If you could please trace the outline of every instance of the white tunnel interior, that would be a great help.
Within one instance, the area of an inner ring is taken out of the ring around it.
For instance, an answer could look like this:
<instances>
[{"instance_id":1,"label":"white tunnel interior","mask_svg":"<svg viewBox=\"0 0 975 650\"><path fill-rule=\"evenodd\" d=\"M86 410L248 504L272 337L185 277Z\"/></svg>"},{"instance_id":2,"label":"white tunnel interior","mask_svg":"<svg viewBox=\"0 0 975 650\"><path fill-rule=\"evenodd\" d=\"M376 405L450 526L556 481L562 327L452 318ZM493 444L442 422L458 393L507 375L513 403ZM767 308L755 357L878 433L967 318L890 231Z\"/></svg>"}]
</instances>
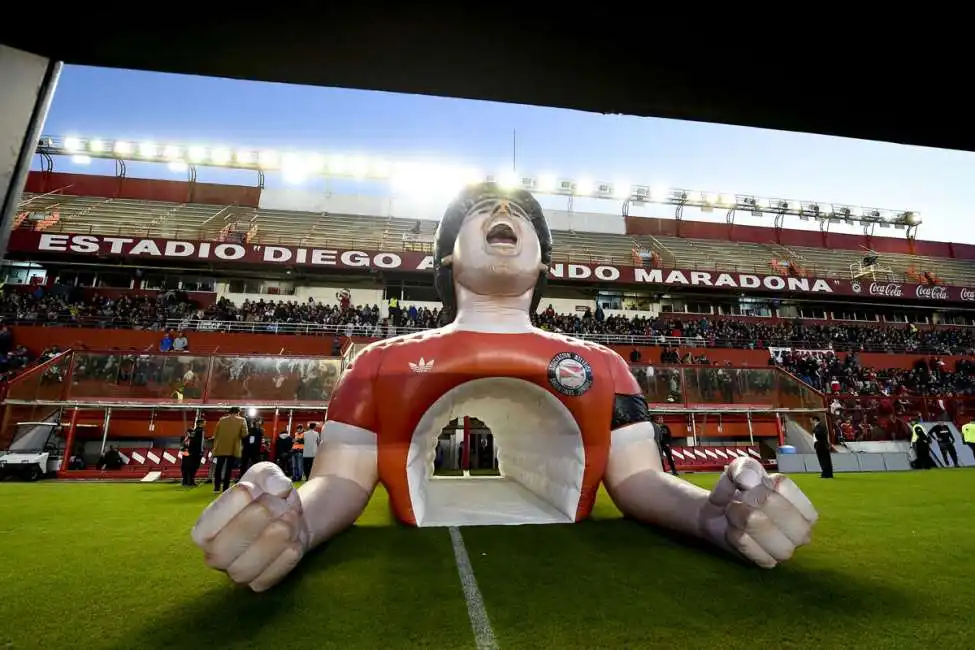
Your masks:
<instances>
[{"instance_id":1,"label":"white tunnel interior","mask_svg":"<svg viewBox=\"0 0 975 650\"><path fill-rule=\"evenodd\" d=\"M509 378L484 378L467 382L449 391L430 407L414 431L407 462L409 490L417 525L425 527L448 526L573 523L579 502L585 465L585 454L580 429L568 409L549 392L527 381ZM466 416L482 420L493 434L501 477L458 478L434 477L434 462L439 435L451 420Z\"/></svg>"}]
</instances>

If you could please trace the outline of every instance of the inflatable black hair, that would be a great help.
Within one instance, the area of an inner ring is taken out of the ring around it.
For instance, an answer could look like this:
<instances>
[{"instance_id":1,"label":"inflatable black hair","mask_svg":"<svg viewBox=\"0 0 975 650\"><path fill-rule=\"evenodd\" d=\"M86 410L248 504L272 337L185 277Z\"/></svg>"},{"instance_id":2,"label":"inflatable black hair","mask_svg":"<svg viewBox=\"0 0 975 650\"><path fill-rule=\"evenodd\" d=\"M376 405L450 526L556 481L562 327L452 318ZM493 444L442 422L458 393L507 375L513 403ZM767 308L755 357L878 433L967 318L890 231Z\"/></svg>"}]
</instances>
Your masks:
<instances>
[{"instance_id":1,"label":"inflatable black hair","mask_svg":"<svg viewBox=\"0 0 975 650\"><path fill-rule=\"evenodd\" d=\"M442 260L453 252L455 242L466 216L478 205L489 200L506 200L515 205L526 214L533 226L540 243L541 261L546 267L550 267L552 255L552 237L540 204L528 191L522 189L504 190L494 183L485 182L466 187L448 206L435 234L433 250L435 288L443 304L441 325L449 324L455 319L457 307L451 266L442 264ZM533 294L530 313L534 314L538 306L547 283L547 273L541 270Z\"/></svg>"}]
</instances>

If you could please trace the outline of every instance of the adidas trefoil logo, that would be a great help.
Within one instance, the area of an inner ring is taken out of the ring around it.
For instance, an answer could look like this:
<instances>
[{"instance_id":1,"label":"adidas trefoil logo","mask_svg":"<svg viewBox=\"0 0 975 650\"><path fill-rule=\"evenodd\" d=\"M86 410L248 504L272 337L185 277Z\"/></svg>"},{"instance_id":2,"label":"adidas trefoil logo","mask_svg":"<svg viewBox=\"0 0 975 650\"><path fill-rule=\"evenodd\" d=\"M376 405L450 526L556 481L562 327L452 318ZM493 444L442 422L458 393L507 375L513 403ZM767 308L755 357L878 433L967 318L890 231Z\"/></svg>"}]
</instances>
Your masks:
<instances>
[{"instance_id":1,"label":"adidas trefoil logo","mask_svg":"<svg viewBox=\"0 0 975 650\"><path fill-rule=\"evenodd\" d=\"M430 361L426 361L421 357L417 363L410 362L409 366L412 371L416 373L426 373L430 372L433 368L435 362L432 358Z\"/></svg>"}]
</instances>

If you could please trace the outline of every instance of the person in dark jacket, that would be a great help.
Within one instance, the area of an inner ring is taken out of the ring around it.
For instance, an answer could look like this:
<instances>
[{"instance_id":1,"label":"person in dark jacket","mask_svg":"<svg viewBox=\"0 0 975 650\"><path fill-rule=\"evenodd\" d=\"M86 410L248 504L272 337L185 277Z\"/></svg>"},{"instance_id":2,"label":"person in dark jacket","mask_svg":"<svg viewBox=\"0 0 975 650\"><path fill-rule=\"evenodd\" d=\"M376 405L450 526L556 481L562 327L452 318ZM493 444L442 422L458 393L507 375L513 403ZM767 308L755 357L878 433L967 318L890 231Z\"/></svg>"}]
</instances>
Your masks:
<instances>
[{"instance_id":1,"label":"person in dark jacket","mask_svg":"<svg viewBox=\"0 0 975 650\"><path fill-rule=\"evenodd\" d=\"M672 451L672 432L661 416L657 416L654 420L655 437L660 451L670 468L671 473L676 476L678 475Z\"/></svg>"},{"instance_id":2,"label":"person in dark jacket","mask_svg":"<svg viewBox=\"0 0 975 650\"><path fill-rule=\"evenodd\" d=\"M813 435L815 439L814 447L821 469L821 478L833 478L833 468L831 454L831 445L829 439L829 433L825 423L815 416L811 418L813 426Z\"/></svg>"},{"instance_id":3,"label":"person in dark jacket","mask_svg":"<svg viewBox=\"0 0 975 650\"><path fill-rule=\"evenodd\" d=\"M280 432L275 442L275 462L289 478L292 474L292 456L293 440L289 431L286 429Z\"/></svg>"},{"instance_id":4,"label":"person in dark jacket","mask_svg":"<svg viewBox=\"0 0 975 650\"><path fill-rule=\"evenodd\" d=\"M935 463L930 454L930 438L919 422L915 421L912 428L914 438L913 445L915 451L916 459L914 465L915 469L930 469L935 467Z\"/></svg>"},{"instance_id":5,"label":"person in dark jacket","mask_svg":"<svg viewBox=\"0 0 975 650\"><path fill-rule=\"evenodd\" d=\"M124 463L120 453L115 445L112 445L107 451L100 456L96 466L100 470L116 470L121 469Z\"/></svg>"},{"instance_id":6,"label":"person in dark jacket","mask_svg":"<svg viewBox=\"0 0 975 650\"><path fill-rule=\"evenodd\" d=\"M937 441L943 458L947 468L949 459L954 466L958 467L959 465L957 452L955 448L955 438L950 428L943 422L937 422L929 431L929 436Z\"/></svg>"},{"instance_id":7,"label":"person in dark jacket","mask_svg":"<svg viewBox=\"0 0 975 650\"><path fill-rule=\"evenodd\" d=\"M190 487L196 487L195 477L202 460L202 456L204 432L204 419L196 420L195 427L187 430L181 448L181 463L182 485Z\"/></svg>"},{"instance_id":8,"label":"person in dark jacket","mask_svg":"<svg viewBox=\"0 0 975 650\"><path fill-rule=\"evenodd\" d=\"M263 424L263 420L259 418L248 421L248 434L242 443L242 453L240 465L240 477L253 465L259 462L261 442L264 435Z\"/></svg>"}]
</instances>

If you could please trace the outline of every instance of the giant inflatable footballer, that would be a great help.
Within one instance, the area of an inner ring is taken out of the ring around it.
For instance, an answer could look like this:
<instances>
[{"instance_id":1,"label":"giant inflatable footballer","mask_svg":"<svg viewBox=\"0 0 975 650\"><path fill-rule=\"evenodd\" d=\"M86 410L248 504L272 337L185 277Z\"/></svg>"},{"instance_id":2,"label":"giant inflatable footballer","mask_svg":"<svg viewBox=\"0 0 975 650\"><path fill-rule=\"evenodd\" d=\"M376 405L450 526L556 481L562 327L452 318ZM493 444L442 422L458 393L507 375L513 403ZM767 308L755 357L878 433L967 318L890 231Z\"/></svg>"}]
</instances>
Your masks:
<instances>
[{"instance_id":1,"label":"giant inflatable footballer","mask_svg":"<svg viewBox=\"0 0 975 650\"><path fill-rule=\"evenodd\" d=\"M711 493L663 471L645 399L622 357L606 347L533 328L529 315L538 307L551 258L552 239L540 206L528 192L503 190L491 183L468 187L450 204L437 231L434 248L435 280L449 324L438 329L386 340L368 346L348 368L334 391L311 479L298 490L273 463L257 464L203 512L191 535L204 552L207 564L256 591L266 590L286 576L311 549L352 525L365 507L379 481L386 487L395 516L407 526L437 526L579 522L589 516L601 482L621 511L634 519L708 541L767 569L790 558L797 547L808 543L818 512L795 484L783 475L768 475L757 461L742 457L730 464ZM460 415L481 418L494 434L503 479L451 480L432 476L437 438L447 423Z\"/></svg>"}]
</instances>

